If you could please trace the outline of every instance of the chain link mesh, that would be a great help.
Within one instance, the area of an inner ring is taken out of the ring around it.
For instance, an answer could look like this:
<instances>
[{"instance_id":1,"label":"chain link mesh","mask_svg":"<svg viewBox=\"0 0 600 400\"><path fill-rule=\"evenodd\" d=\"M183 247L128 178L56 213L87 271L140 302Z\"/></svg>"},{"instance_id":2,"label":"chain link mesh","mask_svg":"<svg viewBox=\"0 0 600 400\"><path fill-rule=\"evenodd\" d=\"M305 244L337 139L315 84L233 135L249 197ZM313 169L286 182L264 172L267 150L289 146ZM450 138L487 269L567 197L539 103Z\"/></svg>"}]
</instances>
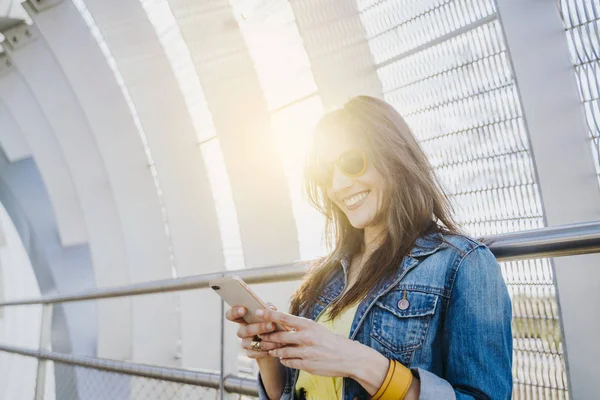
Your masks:
<instances>
[{"instance_id":1,"label":"chain link mesh","mask_svg":"<svg viewBox=\"0 0 600 400\"><path fill-rule=\"evenodd\" d=\"M598 179L600 184L600 4L595 0L557 0L568 41L581 98L585 111L593 153L596 163Z\"/></svg>"},{"instance_id":2,"label":"chain link mesh","mask_svg":"<svg viewBox=\"0 0 600 400\"><path fill-rule=\"evenodd\" d=\"M44 387L44 400L193 400L220 400L220 391L216 389L155 379L104 371L86 367L76 366L45 360L46 376ZM14 400L35 400L38 363L36 358L5 352L0 352L0 398ZM253 400L257 397L238 394L227 394L227 399Z\"/></svg>"},{"instance_id":3,"label":"chain link mesh","mask_svg":"<svg viewBox=\"0 0 600 400\"><path fill-rule=\"evenodd\" d=\"M45 400L51 399L62 400L147 400L186 400L199 399L214 400L219 399L219 390L155 379L133 376L117 373L103 371L85 367L67 365L55 362L48 362L48 372L54 371L55 381L50 383L52 375L48 374L46 395ZM54 394L50 389L55 385Z\"/></svg>"}]
</instances>

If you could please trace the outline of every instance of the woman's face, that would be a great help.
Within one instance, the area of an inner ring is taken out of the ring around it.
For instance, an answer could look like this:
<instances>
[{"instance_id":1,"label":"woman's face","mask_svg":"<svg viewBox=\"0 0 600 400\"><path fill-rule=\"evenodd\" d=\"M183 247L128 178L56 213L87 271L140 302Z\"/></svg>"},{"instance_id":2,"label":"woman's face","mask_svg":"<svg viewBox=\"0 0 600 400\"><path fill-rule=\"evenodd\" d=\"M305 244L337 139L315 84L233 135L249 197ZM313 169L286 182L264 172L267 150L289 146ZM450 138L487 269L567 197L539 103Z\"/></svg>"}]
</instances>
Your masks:
<instances>
[{"instance_id":1,"label":"woman's face","mask_svg":"<svg viewBox=\"0 0 600 400\"><path fill-rule=\"evenodd\" d=\"M334 163L331 185L326 188L328 196L346 215L353 227L360 229L374 227L376 218L382 210L383 199L386 192L386 184L384 178L367 157L366 171L359 176L353 177L344 174L334 162L349 150L362 148L349 140L329 140L322 140L319 150L319 158L326 163Z\"/></svg>"}]
</instances>

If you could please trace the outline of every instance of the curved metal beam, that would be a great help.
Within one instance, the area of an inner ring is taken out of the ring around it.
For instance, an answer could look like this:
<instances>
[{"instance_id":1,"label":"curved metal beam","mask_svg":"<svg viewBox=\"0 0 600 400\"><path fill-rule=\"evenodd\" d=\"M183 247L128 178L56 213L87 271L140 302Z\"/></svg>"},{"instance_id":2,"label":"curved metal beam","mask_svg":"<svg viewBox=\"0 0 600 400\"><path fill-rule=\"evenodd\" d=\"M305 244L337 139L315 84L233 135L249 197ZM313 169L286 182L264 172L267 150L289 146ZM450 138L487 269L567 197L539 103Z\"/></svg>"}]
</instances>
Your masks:
<instances>
[{"instance_id":1,"label":"curved metal beam","mask_svg":"<svg viewBox=\"0 0 600 400\"><path fill-rule=\"evenodd\" d=\"M48 191L56 217L61 243L66 246L87 243L87 229L80 201L62 151L51 128L38 103L27 84L13 67L9 58L4 54L0 54L0 65L5 66L0 74L0 100L13 116L30 147Z\"/></svg>"},{"instance_id":2,"label":"curved metal beam","mask_svg":"<svg viewBox=\"0 0 600 400\"><path fill-rule=\"evenodd\" d=\"M170 0L169 4L188 49L210 111L227 170L236 211L245 264L249 267L291 262L300 258L297 228L293 214L290 193L282 162L276 151L267 104L258 78L254 63L228 0L197 2ZM235 342L234 335L226 332L234 327L227 324L219 327L227 339L226 345L222 344L221 364L218 368L225 374L234 373L240 351ZM184 354L198 354L199 350L194 341L184 341ZM272 298L284 297L275 293ZM216 368L213 364L206 368Z\"/></svg>"},{"instance_id":3,"label":"curved metal beam","mask_svg":"<svg viewBox=\"0 0 600 400\"><path fill-rule=\"evenodd\" d=\"M66 292L84 287L90 289L95 287L95 282L90 252L87 245L64 247L56 234L56 223L50 201L35 162L31 159L22 160L14 163L8 163L4 156L0 156L0 199L15 226L30 260L41 291L45 295L60 292ZM92 303L69 304L55 306L52 324L53 333L51 346L57 351L90 355L96 355L96 341L97 321L96 306ZM60 386L65 382L76 382L73 370L58 366L56 370L59 377L65 381L59 381ZM71 397L76 388L71 384L65 386L65 396Z\"/></svg>"},{"instance_id":4,"label":"curved metal beam","mask_svg":"<svg viewBox=\"0 0 600 400\"><path fill-rule=\"evenodd\" d=\"M93 263L96 286L106 286L129 283L128 263L121 222L118 215L111 184L108 178L87 120L83 114L80 105L61 68L36 27L23 23L3 32L6 38L4 45L8 56L33 96L32 103L39 106L51 128L48 132L53 133L60 150L58 154L63 154L65 163L79 199L87 227L89 246ZM99 304L98 311L99 344L100 349L110 348L114 357L131 357L131 304L129 300L123 301ZM8 92L1 94L7 102L19 93ZM20 107L30 108L32 104L20 104ZM97 331L92 335L95 345Z\"/></svg>"},{"instance_id":5,"label":"curved metal beam","mask_svg":"<svg viewBox=\"0 0 600 400\"><path fill-rule=\"evenodd\" d=\"M185 276L202 272L202 265L198 260L208 260L211 266L219 270L225 267L216 212L210 186L192 122L169 61L143 8L138 0L85 0L87 8L106 42L133 102L143 128L161 186L173 248L177 276ZM181 323L172 323L170 327L181 329L181 339L168 341L169 354L161 353L161 364L178 365L185 360L182 351L183 343L192 343L200 349L193 357L195 362L205 366L218 360L218 345L211 332L218 328L219 301L200 293L188 293L181 296ZM145 362L158 361L151 351L134 351L134 360ZM210 310L212 317L201 319L197 312L198 303ZM141 331L136 334L141 342L148 333Z\"/></svg>"},{"instance_id":6,"label":"curved metal beam","mask_svg":"<svg viewBox=\"0 0 600 400\"><path fill-rule=\"evenodd\" d=\"M35 97L51 127L61 148L81 202L88 228L88 237L97 275L98 285L102 286L116 282L129 282L128 271L121 266L127 265L126 252L123 239L122 226L119 220L111 185L108 180L87 120L83 114L80 105L54 56L35 27L22 24L10 30L1 32L10 40L4 42L7 54ZM25 44L20 37L18 46L11 45L16 30L28 31L31 39ZM6 93L6 98L11 97L13 93Z\"/></svg>"},{"instance_id":7,"label":"curved metal beam","mask_svg":"<svg viewBox=\"0 0 600 400\"><path fill-rule=\"evenodd\" d=\"M127 265L132 283L171 277L170 244L165 228L160 202L142 142L117 81L98 45L78 10L71 1L63 1L50 8L38 12L28 1L24 4L39 31L55 56L80 103L87 120L114 194L116 206L122 226L127 254ZM139 298L132 303L132 320L118 324L114 323L104 329L119 332L123 337L112 336L110 341L100 340L98 352L100 356L117 359L131 359L131 353L154 354L154 362L170 362L176 350L175 345L180 334L178 327L179 319L174 300L167 301L163 298ZM132 325L132 332L117 327ZM156 327L148 332L147 326ZM132 343L131 336L138 338Z\"/></svg>"},{"instance_id":8,"label":"curved metal beam","mask_svg":"<svg viewBox=\"0 0 600 400\"><path fill-rule=\"evenodd\" d=\"M3 299L18 298L25 296L40 296L40 290L30 261L15 227L5 208L0 203L0 295ZM0 336L4 342L31 348L38 348L40 344L41 307L33 307L11 308L0 311ZM0 357L0 387L0 398L21 398L27 396L36 379L36 363L21 357Z\"/></svg>"},{"instance_id":9,"label":"curved metal beam","mask_svg":"<svg viewBox=\"0 0 600 400\"><path fill-rule=\"evenodd\" d=\"M31 150L24 136L13 115L4 103L0 100L0 145L9 161L10 162L18 161L32 156Z\"/></svg>"},{"instance_id":10,"label":"curved metal beam","mask_svg":"<svg viewBox=\"0 0 600 400\"><path fill-rule=\"evenodd\" d=\"M171 0L169 3L190 53L212 115L215 128L220 142L228 172L240 227L240 233L246 266L251 267L289 262L299 259L297 231L292 211L290 195L282 163L276 152L274 140L270 132L270 116L254 65L228 0L191 3L187 1Z\"/></svg>"},{"instance_id":11,"label":"curved metal beam","mask_svg":"<svg viewBox=\"0 0 600 400\"><path fill-rule=\"evenodd\" d=\"M200 272L198 260L209 260L212 266L224 265L215 208L208 179L197 143L196 134L183 97L180 91L171 66L146 14L138 0L85 0L88 9L104 38L112 54L136 109L152 155L163 192L178 274L185 275Z\"/></svg>"}]
</instances>

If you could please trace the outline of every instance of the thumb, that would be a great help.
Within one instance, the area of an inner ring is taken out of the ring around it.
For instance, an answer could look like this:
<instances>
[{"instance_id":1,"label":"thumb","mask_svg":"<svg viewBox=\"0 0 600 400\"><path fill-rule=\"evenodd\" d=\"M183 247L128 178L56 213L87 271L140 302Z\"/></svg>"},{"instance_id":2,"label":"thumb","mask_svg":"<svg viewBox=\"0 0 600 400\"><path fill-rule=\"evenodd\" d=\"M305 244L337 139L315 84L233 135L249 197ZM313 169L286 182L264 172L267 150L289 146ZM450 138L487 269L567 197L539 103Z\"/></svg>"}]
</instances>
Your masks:
<instances>
[{"instance_id":1,"label":"thumb","mask_svg":"<svg viewBox=\"0 0 600 400\"><path fill-rule=\"evenodd\" d=\"M277 308L271 303L266 303L267 307L272 310L275 311L277 311Z\"/></svg>"}]
</instances>

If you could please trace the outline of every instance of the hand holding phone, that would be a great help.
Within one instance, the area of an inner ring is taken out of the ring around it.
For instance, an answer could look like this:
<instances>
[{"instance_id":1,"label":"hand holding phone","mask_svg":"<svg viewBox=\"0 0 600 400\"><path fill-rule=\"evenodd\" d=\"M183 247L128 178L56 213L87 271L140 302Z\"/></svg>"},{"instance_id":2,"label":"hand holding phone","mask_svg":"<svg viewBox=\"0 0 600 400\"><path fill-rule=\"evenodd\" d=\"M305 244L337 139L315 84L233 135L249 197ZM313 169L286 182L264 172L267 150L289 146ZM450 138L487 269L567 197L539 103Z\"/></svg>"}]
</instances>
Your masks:
<instances>
[{"instance_id":1,"label":"hand holding phone","mask_svg":"<svg viewBox=\"0 0 600 400\"><path fill-rule=\"evenodd\" d=\"M264 322L257 318L255 314L258 309L267 309L268 307L249 287L239 276L230 275L225 277L216 279L209 282L210 287L231 307L242 306L246 308L246 313L242 319L249 324ZM290 330L286 327L276 324L276 330Z\"/></svg>"},{"instance_id":2,"label":"hand holding phone","mask_svg":"<svg viewBox=\"0 0 600 400\"><path fill-rule=\"evenodd\" d=\"M256 311L260 309L265 309L269 308L247 285L240 277L234 275L209 281L209 285L231 308L226 315L227 319L240 325L237 332L237 336L241 338L241 347L245 350L248 357L257 360L264 360L270 364L272 360L276 360L278 368L280 366L279 361L270 356L269 351L286 346L279 343L269 341L265 341L260 338L261 335L279 330L290 330L285 327L271 322L267 322L256 317ZM245 310L239 310L242 306Z\"/></svg>"}]
</instances>

